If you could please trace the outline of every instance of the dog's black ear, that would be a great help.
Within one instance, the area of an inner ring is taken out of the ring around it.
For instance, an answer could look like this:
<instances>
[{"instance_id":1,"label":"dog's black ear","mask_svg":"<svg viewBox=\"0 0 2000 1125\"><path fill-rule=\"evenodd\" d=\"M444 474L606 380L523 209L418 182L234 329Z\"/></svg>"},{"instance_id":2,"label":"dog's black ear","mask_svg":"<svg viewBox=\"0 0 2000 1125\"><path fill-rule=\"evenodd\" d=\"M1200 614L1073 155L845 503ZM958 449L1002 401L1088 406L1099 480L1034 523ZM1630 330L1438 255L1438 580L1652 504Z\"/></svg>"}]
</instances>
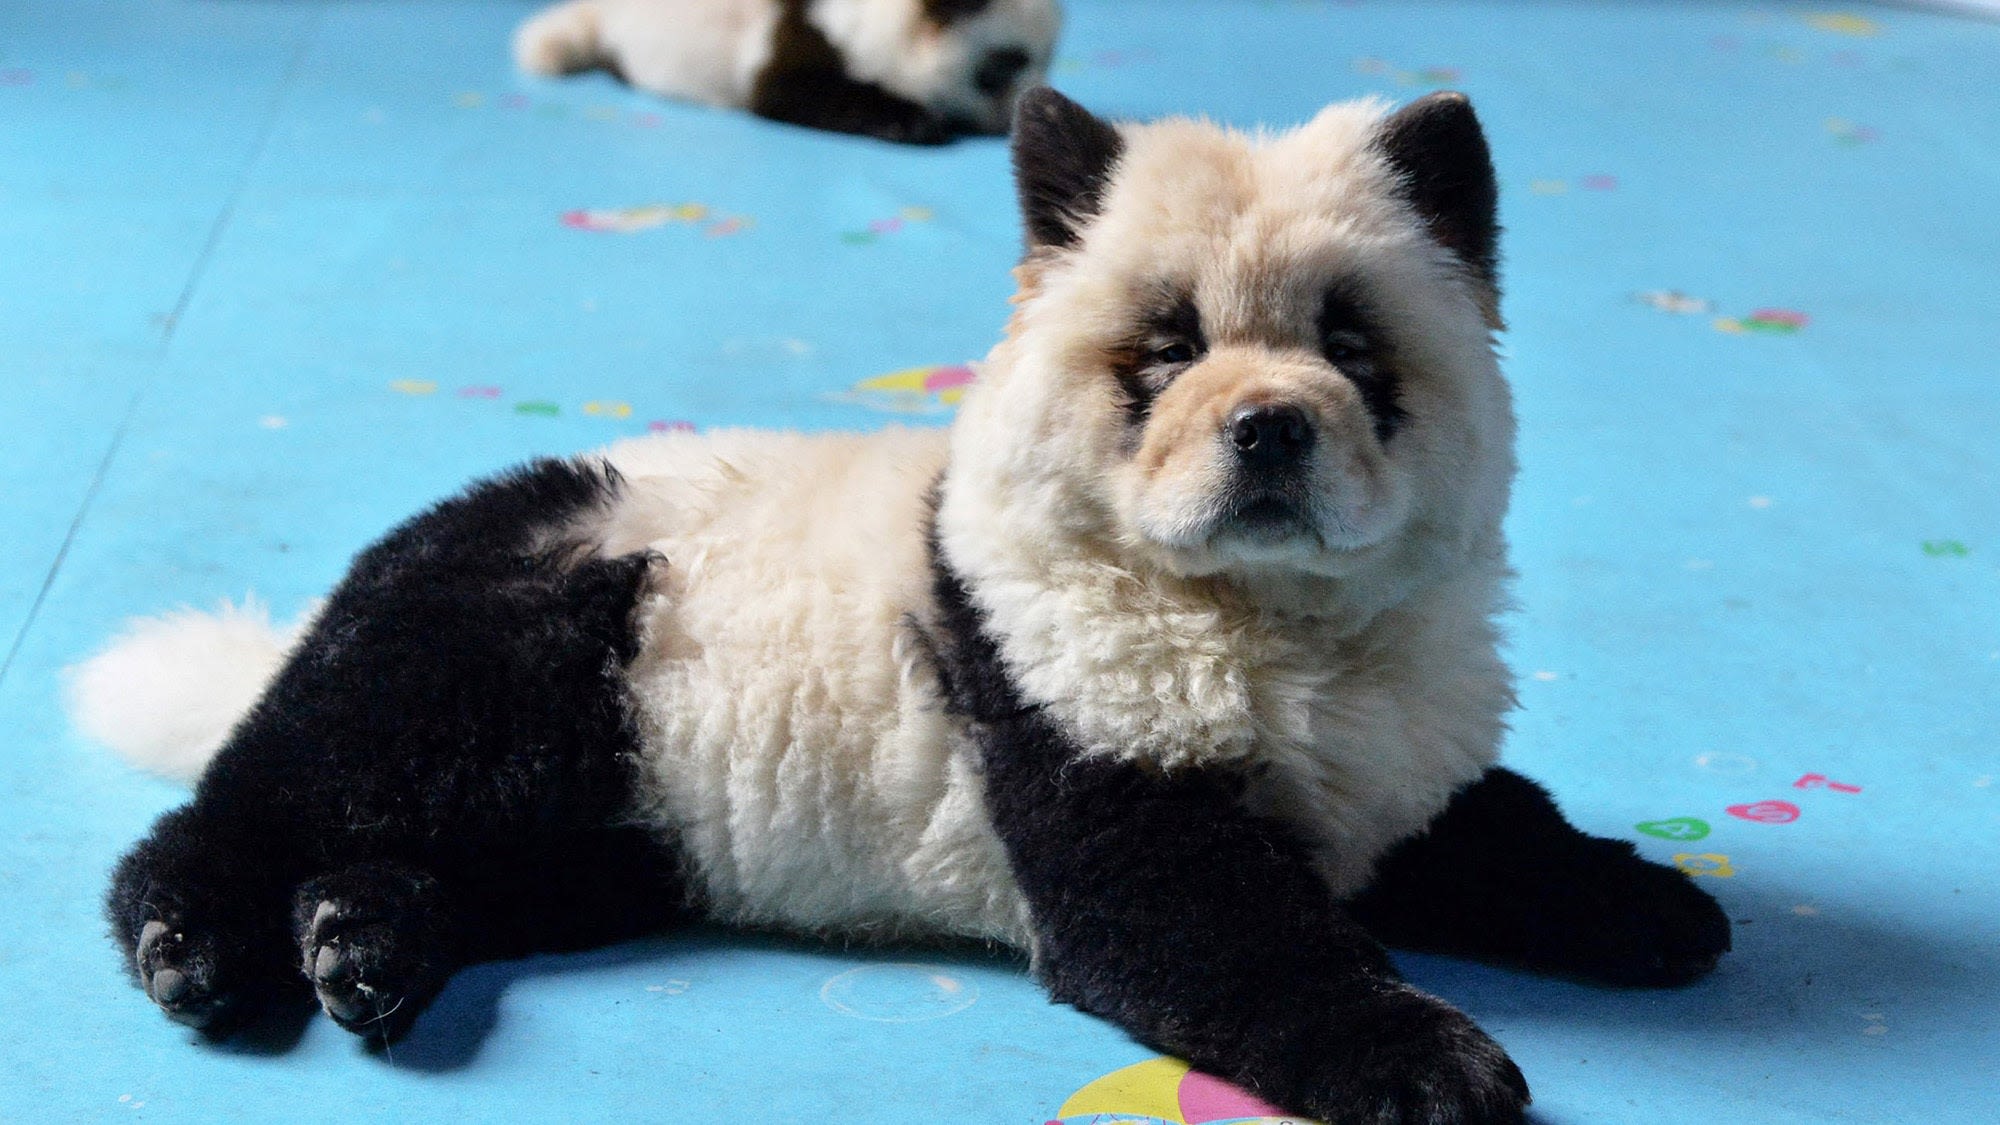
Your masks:
<instances>
[{"instance_id":1,"label":"dog's black ear","mask_svg":"<svg viewBox=\"0 0 2000 1125\"><path fill-rule=\"evenodd\" d=\"M1467 96L1456 92L1439 92L1422 97L1388 116L1383 122L1375 144L1402 178L1405 196L1425 220L1433 237L1467 264L1492 290L1498 291L1498 189L1487 141Z\"/></svg>"},{"instance_id":2,"label":"dog's black ear","mask_svg":"<svg viewBox=\"0 0 2000 1125\"><path fill-rule=\"evenodd\" d=\"M1073 246L1081 228L1097 211L1114 166L1123 150L1123 141L1116 128L1051 88L1039 87L1027 91L1017 100L1012 128L1012 160L1029 248Z\"/></svg>"}]
</instances>

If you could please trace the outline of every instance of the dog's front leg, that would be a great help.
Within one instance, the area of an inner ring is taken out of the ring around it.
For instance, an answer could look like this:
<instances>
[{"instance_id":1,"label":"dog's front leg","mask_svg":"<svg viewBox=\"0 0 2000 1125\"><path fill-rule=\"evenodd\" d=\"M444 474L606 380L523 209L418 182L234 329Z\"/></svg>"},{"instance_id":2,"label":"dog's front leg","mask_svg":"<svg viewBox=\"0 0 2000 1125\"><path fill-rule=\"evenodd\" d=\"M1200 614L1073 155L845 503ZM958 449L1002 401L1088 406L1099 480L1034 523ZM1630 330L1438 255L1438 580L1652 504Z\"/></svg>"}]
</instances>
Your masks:
<instances>
[{"instance_id":1,"label":"dog's front leg","mask_svg":"<svg viewBox=\"0 0 2000 1125\"><path fill-rule=\"evenodd\" d=\"M1142 1041L1243 1086L1288 1109L1336 1123L1518 1122L1528 1098L1526 1083L1504 1051L1463 1013L1399 980L1381 947L1338 905L1302 850L1280 827L1243 810L1238 777L1221 770L1158 771L1135 763L1077 758L1063 733L1037 708L986 723L981 731L988 807L1033 915L1036 969L1056 998L1116 1023Z\"/></svg>"},{"instance_id":2,"label":"dog's front leg","mask_svg":"<svg viewBox=\"0 0 2000 1125\"><path fill-rule=\"evenodd\" d=\"M1492 958L1542 970L1627 985L1675 985L1707 973L1731 946L1729 921L1716 902L1678 870L1642 859L1630 843L1589 836L1569 824L1544 789L1513 771L1496 768L1460 792L1423 834L1396 847L1378 866L1374 884L1350 904L1356 916L1381 939L1395 945Z\"/></svg>"}]
</instances>

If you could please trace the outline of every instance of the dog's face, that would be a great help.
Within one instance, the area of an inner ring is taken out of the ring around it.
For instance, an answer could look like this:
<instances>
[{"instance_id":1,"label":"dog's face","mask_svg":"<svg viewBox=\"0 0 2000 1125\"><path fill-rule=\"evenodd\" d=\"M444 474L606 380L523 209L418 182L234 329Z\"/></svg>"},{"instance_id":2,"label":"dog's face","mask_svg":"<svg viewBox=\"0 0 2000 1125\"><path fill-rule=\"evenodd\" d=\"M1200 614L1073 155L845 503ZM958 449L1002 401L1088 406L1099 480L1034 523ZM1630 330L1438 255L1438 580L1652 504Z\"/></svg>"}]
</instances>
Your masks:
<instances>
[{"instance_id":1,"label":"dog's face","mask_svg":"<svg viewBox=\"0 0 2000 1125\"><path fill-rule=\"evenodd\" d=\"M814 16L845 49L856 75L925 106L973 132L1000 133L1007 131L1018 96L1046 79L1061 21L1057 0L819 0Z\"/></svg>"},{"instance_id":2,"label":"dog's face","mask_svg":"<svg viewBox=\"0 0 2000 1125\"><path fill-rule=\"evenodd\" d=\"M1467 101L1437 94L1388 117L1376 103L1337 104L1292 133L1256 139L1187 120L1115 128L1049 90L1024 98L1013 144L1030 244L1016 319L963 413L954 459L984 462L994 488L1045 508L1053 534L1092 539L1127 561L1144 560L1180 575L1299 573L1344 577L1373 561L1465 548L1498 528L1513 468L1511 412L1489 341L1497 322L1495 186L1483 135Z\"/></svg>"}]
</instances>

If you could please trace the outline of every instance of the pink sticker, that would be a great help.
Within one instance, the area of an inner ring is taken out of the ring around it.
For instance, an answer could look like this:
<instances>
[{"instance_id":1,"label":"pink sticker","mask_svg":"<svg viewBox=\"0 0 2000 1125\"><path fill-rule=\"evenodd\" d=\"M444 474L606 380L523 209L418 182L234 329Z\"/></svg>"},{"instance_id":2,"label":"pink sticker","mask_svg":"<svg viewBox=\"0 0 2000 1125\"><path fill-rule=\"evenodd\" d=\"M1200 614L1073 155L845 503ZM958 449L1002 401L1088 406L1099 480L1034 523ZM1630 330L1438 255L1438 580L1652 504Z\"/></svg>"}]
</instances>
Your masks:
<instances>
[{"instance_id":1,"label":"pink sticker","mask_svg":"<svg viewBox=\"0 0 2000 1125\"><path fill-rule=\"evenodd\" d=\"M969 366L962 364L939 366L929 373L924 379L923 390L928 393L971 384L976 380L976 375Z\"/></svg>"},{"instance_id":2,"label":"pink sticker","mask_svg":"<svg viewBox=\"0 0 2000 1125\"><path fill-rule=\"evenodd\" d=\"M1824 788L1837 792L1853 794L1862 792L1862 787L1830 780L1826 775L1815 773L1807 773L1794 783L1795 789L1807 789Z\"/></svg>"},{"instance_id":3,"label":"pink sticker","mask_svg":"<svg viewBox=\"0 0 2000 1125\"><path fill-rule=\"evenodd\" d=\"M493 386L483 386L475 385L460 388L457 393L458 397L463 398L497 399L502 395L501 388Z\"/></svg>"},{"instance_id":4,"label":"pink sticker","mask_svg":"<svg viewBox=\"0 0 2000 1125\"><path fill-rule=\"evenodd\" d=\"M693 422L682 420L653 420L648 423L647 428L650 433L674 433L678 432L691 433L695 432L697 428Z\"/></svg>"},{"instance_id":5,"label":"pink sticker","mask_svg":"<svg viewBox=\"0 0 2000 1125\"><path fill-rule=\"evenodd\" d=\"M1801 811L1798 806L1785 801L1767 800L1749 804L1731 805L1725 811L1731 816L1758 823L1773 824L1791 823L1799 818Z\"/></svg>"},{"instance_id":6,"label":"pink sticker","mask_svg":"<svg viewBox=\"0 0 2000 1125\"><path fill-rule=\"evenodd\" d=\"M892 233L902 229L903 223L902 219L898 217L875 220L869 223L869 231L878 234Z\"/></svg>"},{"instance_id":7,"label":"pink sticker","mask_svg":"<svg viewBox=\"0 0 2000 1125\"><path fill-rule=\"evenodd\" d=\"M1227 1082L1199 1071L1189 1071L1181 1081L1178 1091L1178 1099L1182 1117L1190 1124L1239 1120L1243 1118L1287 1118L1284 1111Z\"/></svg>"},{"instance_id":8,"label":"pink sticker","mask_svg":"<svg viewBox=\"0 0 2000 1125\"><path fill-rule=\"evenodd\" d=\"M1595 191L1611 191L1616 189L1618 182L1615 176L1607 174L1594 174L1580 177L1579 184L1584 190Z\"/></svg>"},{"instance_id":9,"label":"pink sticker","mask_svg":"<svg viewBox=\"0 0 2000 1125\"><path fill-rule=\"evenodd\" d=\"M499 100L499 104L502 108L511 109L523 109L529 105L529 97L517 93L502 96Z\"/></svg>"},{"instance_id":10,"label":"pink sticker","mask_svg":"<svg viewBox=\"0 0 2000 1125\"><path fill-rule=\"evenodd\" d=\"M644 128L655 128L661 125L663 119L658 113L643 112L635 115L633 119L633 125Z\"/></svg>"}]
</instances>

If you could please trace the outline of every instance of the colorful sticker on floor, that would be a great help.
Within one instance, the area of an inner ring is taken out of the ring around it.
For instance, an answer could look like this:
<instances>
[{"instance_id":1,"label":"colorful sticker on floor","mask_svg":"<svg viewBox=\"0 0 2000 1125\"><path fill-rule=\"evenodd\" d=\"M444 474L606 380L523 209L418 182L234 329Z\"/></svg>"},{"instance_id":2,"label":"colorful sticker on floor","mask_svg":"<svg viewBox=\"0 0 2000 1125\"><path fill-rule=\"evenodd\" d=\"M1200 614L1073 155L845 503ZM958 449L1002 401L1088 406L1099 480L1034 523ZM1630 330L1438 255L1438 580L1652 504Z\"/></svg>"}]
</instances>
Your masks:
<instances>
[{"instance_id":1,"label":"colorful sticker on floor","mask_svg":"<svg viewBox=\"0 0 2000 1125\"><path fill-rule=\"evenodd\" d=\"M1819 30L1836 34L1860 37L1874 37L1880 33L1882 27L1873 20L1854 14L1837 12L1819 12L1804 15L1805 22Z\"/></svg>"},{"instance_id":2,"label":"colorful sticker on floor","mask_svg":"<svg viewBox=\"0 0 2000 1125\"><path fill-rule=\"evenodd\" d=\"M1789 335L1799 332L1811 321L1805 313L1794 310L1774 307L1759 309L1744 317L1723 317L1714 321L1713 325L1716 330L1729 334L1753 334Z\"/></svg>"},{"instance_id":3,"label":"colorful sticker on floor","mask_svg":"<svg viewBox=\"0 0 2000 1125\"><path fill-rule=\"evenodd\" d=\"M980 995L976 985L943 968L909 963L868 965L841 973L827 980L820 990L821 1001L828 1007L844 1015L871 1022L888 1023L924 1022L951 1016L972 1006Z\"/></svg>"},{"instance_id":4,"label":"colorful sticker on floor","mask_svg":"<svg viewBox=\"0 0 2000 1125\"><path fill-rule=\"evenodd\" d=\"M1712 751L1697 755L1693 760L1694 765L1705 772L1727 776L1742 776L1755 772L1758 767L1756 760L1745 756L1728 752Z\"/></svg>"},{"instance_id":5,"label":"colorful sticker on floor","mask_svg":"<svg viewBox=\"0 0 2000 1125\"><path fill-rule=\"evenodd\" d=\"M1927 540L1922 542L1921 549L1926 556L1937 558L1966 558L1971 551L1962 541L1948 540Z\"/></svg>"},{"instance_id":6,"label":"colorful sticker on floor","mask_svg":"<svg viewBox=\"0 0 2000 1125\"><path fill-rule=\"evenodd\" d=\"M1879 139L1880 134L1873 127L1853 122L1844 118L1832 117L1825 120L1824 128L1839 143L1850 146L1859 146L1869 144Z\"/></svg>"},{"instance_id":7,"label":"colorful sticker on floor","mask_svg":"<svg viewBox=\"0 0 2000 1125\"><path fill-rule=\"evenodd\" d=\"M1817 773L1806 773L1793 784L1795 789L1825 789L1840 793L1855 794L1862 792L1862 787L1829 779L1826 775Z\"/></svg>"},{"instance_id":8,"label":"colorful sticker on floor","mask_svg":"<svg viewBox=\"0 0 2000 1125\"><path fill-rule=\"evenodd\" d=\"M426 396L435 393L438 389L438 385L435 381L408 379L394 380L389 384L390 388L399 393L412 396Z\"/></svg>"},{"instance_id":9,"label":"colorful sticker on floor","mask_svg":"<svg viewBox=\"0 0 2000 1125\"><path fill-rule=\"evenodd\" d=\"M847 390L825 396L828 401L860 406L885 412L901 414L941 414L954 409L962 399L966 389L976 378L975 372L965 363L909 368L860 381Z\"/></svg>"},{"instance_id":10,"label":"colorful sticker on floor","mask_svg":"<svg viewBox=\"0 0 2000 1125\"><path fill-rule=\"evenodd\" d=\"M1671 859L1679 870L1691 877L1731 878L1736 874L1728 856L1715 853L1677 853Z\"/></svg>"},{"instance_id":11,"label":"colorful sticker on floor","mask_svg":"<svg viewBox=\"0 0 2000 1125\"><path fill-rule=\"evenodd\" d=\"M1692 817L1676 817L1662 820L1642 822L1634 826L1636 831L1657 838L1691 842L1705 838L1710 834L1711 828L1705 821Z\"/></svg>"},{"instance_id":12,"label":"colorful sticker on floor","mask_svg":"<svg viewBox=\"0 0 2000 1125\"><path fill-rule=\"evenodd\" d=\"M1677 290L1649 290L1633 294L1633 299L1659 311L1676 315L1701 315L1713 312L1715 307L1712 301L1683 293Z\"/></svg>"},{"instance_id":13,"label":"colorful sticker on floor","mask_svg":"<svg viewBox=\"0 0 2000 1125\"><path fill-rule=\"evenodd\" d=\"M705 234L716 237L737 233L752 225L749 217L737 215L715 215L706 204L692 202L675 204L650 204L627 208L571 210L560 215L563 225L578 230L629 234L673 223L702 225Z\"/></svg>"},{"instance_id":14,"label":"colorful sticker on floor","mask_svg":"<svg viewBox=\"0 0 2000 1125\"><path fill-rule=\"evenodd\" d=\"M1314 1125L1309 1119L1292 1115L1223 1080L1191 1069L1187 1063L1163 1056L1120 1069L1083 1086L1067 1099L1047 1125L1209 1125L1227 1122L1233 1125Z\"/></svg>"},{"instance_id":15,"label":"colorful sticker on floor","mask_svg":"<svg viewBox=\"0 0 2000 1125\"><path fill-rule=\"evenodd\" d=\"M1599 192L1608 192L1616 190L1618 183L1617 176L1600 173L1581 176L1574 181L1574 186L1582 191ZM1569 192L1572 180L1545 178L1531 181L1530 192L1543 195L1563 195Z\"/></svg>"},{"instance_id":16,"label":"colorful sticker on floor","mask_svg":"<svg viewBox=\"0 0 2000 1125\"><path fill-rule=\"evenodd\" d=\"M845 231L841 235L841 240L849 244L864 245L876 242L886 236L898 233L910 224L930 222L935 216L931 208L919 206L908 206L901 209L894 215L869 221L865 229Z\"/></svg>"},{"instance_id":17,"label":"colorful sticker on floor","mask_svg":"<svg viewBox=\"0 0 2000 1125\"><path fill-rule=\"evenodd\" d=\"M695 433L698 429L695 423L685 420L652 420L647 423L647 429L649 433L659 434L674 433Z\"/></svg>"},{"instance_id":18,"label":"colorful sticker on floor","mask_svg":"<svg viewBox=\"0 0 2000 1125\"><path fill-rule=\"evenodd\" d=\"M516 403L513 408L515 413L525 415L552 417L559 416L561 412L559 404L545 401L531 400Z\"/></svg>"},{"instance_id":19,"label":"colorful sticker on floor","mask_svg":"<svg viewBox=\"0 0 2000 1125\"><path fill-rule=\"evenodd\" d=\"M1727 806L1725 811L1732 817L1757 823L1770 824L1788 824L1800 819L1801 811L1797 805L1782 800L1765 800L1752 803Z\"/></svg>"}]
</instances>

